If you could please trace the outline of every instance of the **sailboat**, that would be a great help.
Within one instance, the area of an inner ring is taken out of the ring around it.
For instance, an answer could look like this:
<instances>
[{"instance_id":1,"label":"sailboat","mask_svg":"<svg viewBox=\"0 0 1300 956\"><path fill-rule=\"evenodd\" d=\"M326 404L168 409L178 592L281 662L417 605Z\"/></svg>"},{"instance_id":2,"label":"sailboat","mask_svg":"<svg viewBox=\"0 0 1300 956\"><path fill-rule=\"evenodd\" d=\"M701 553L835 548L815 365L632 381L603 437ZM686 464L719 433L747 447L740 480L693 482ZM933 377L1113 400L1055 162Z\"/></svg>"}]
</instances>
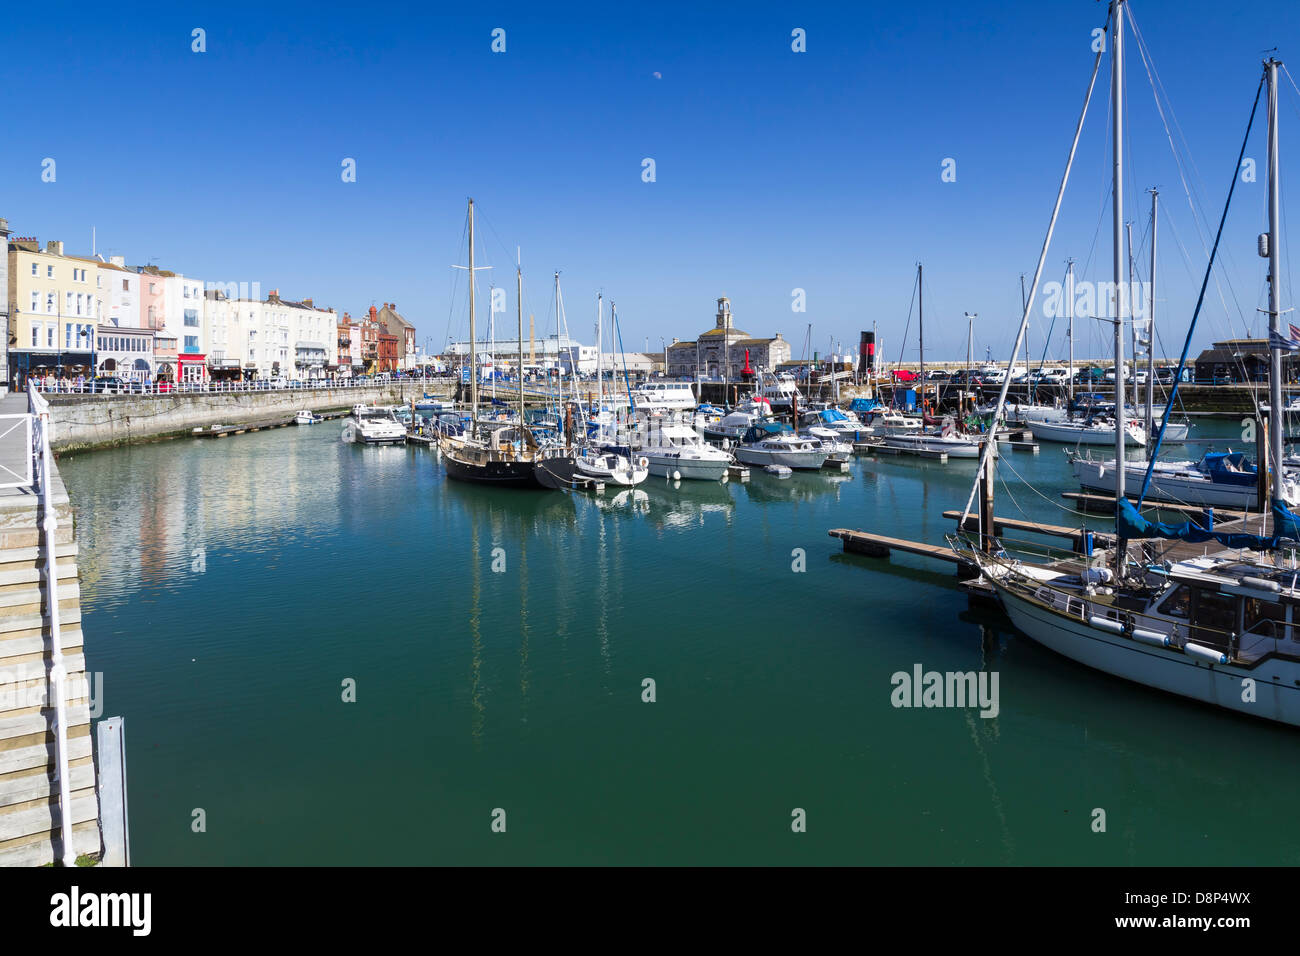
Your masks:
<instances>
[{"instance_id":1,"label":"sailboat","mask_svg":"<svg viewBox=\"0 0 1300 956\"><path fill-rule=\"evenodd\" d=\"M911 451L941 451L954 458L978 458L982 446L980 442L964 434L958 432L952 418L943 419L939 432L922 428L913 430L903 429L885 431L882 441L885 446ZM923 270L922 263L917 263L918 322L920 349L920 385L923 395L925 386L923 286L922 282Z\"/></svg>"},{"instance_id":2,"label":"sailboat","mask_svg":"<svg viewBox=\"0 0 1300 956\"><path fill-rule=\"evenodd\" d=\"M1031 564L997 550L987 529L993 515L980 512L980 547L967 551L1016 627L1035 641L1071 659L1122 678L1231 710L1300 727L1300 646L1295 628L1300 625L1300 572L1292 543L1288 560L1283 542L1300 540L1300 520L1285 507L1276 484L1270 490L1269 535L1255 534L1262 522L1225 532L1190 522L1171 526L1147 520L1124 495L1126 470L1117 470L1116 548L1101 561ZM1270 405L1281 407L1279 220L1277 84L1279 61L1268 59L1261 82L1268 86L1268 232L1259 245L1269 258ZM1123 172L1123 39L1127 0L1111 0L1114 273L1117 292L1121 288ZM1222 234L1221 220L1179 367L1183 366ZM1283 455L1282 416L1270 416L1268 442L1271 458L1280 463ZM1116 295L1115 366L1123 367L1123 296ZM1164 555L1152 555L1150 544L1131 554L1128 541L1176 540ZM1116 410L1121 429L1125 416L1122 376L1116 376ZM1234 183L1248 140L1249 129L1234 171ZM1116 460L1123 459L1121 439L1116 437Z\"/></svg>"},{"instance_id":3,"label":"sailboat","mask_svg":"<svg viewBox=\"0 0 1300 956\"><path fill-rule=\"evenodd\" d=\"M442 461L448 476L456 480L506 487L534 489L554 486L539 479L536 466L544 459L563 456L558 450L542 449L525 424L522 376L518 376L518 421L479 421L479 407L475 317L474 200L468 200L468 249L470 349L470 420L464 434L441 434L438 443ZM519 367L523 365L522 320L522 271L517 265L517 285L519 317Z\"/></svg>"}]
</instances>

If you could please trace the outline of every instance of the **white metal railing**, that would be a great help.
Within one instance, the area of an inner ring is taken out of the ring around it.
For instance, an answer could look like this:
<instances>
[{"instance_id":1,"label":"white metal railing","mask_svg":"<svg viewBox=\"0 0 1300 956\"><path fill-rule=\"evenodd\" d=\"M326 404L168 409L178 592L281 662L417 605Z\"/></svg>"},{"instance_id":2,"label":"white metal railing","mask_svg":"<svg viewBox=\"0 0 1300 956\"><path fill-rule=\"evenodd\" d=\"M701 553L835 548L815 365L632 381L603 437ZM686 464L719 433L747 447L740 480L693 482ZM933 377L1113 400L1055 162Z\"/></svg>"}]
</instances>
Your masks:
<instances>
[{"instance_id":1,"label":"white metal railing","mask_svg":"<svg viewBox=\"0 0 1300 956\"><path fill-rule=\"evenodd\" d=\"M33 377L28 382L30 389L47 394L98 394L117 395L213 394L281 391L287 390L371 388L395 384L408 384L426 387L449 387L456 383L454 376L411 377L407 376L367 379L303 380L260 380L248 382L145 382L123 381L117 384L63 379L44 380Z\"/></svg>"},{"instance_id":2,"label":"white metal railing","mask_svg":"<svg viewBox=\"0 0 1300 956\"><path fill-rule=\"evenodd\" d=\"M62 651L55 534L57 527L52 485L53 461L51 446L53 431L48 401L30 386L28 392L31 430L32 468L41 500L39 505L43 515L39 527L39 541L45 555L44 574L46 585L45 616L50 635L51 657L50 675L51 695L55 708L56 776L59 786L59 823L63 846L62 861L65 867L75 866L69 762L67 743L67 708L65 696L66 668Z\"/></svg>"},{"instance_id":3,"label":"white metal railing","mask_svg":"<svg viewBox=\"0 0 1300 956\"><path fill-rule=\"evenodd\" d=\"M2 414L0 418L0 488L30 487L34 479L33 460L34 462L32 418L31 414Z\"/></svg>"}]
</instances>

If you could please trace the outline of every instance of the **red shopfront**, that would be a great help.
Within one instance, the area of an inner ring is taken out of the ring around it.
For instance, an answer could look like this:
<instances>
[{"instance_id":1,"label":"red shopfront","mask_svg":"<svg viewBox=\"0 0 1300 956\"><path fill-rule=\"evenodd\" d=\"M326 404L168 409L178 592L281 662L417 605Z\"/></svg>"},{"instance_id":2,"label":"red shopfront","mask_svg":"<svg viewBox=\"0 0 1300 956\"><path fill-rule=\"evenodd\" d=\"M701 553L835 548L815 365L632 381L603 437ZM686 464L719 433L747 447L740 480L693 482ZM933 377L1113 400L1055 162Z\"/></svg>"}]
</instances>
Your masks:
<instances>
[{"instance_id":1,"label":"red shopfront","mask_svg":"<svg viewBox=\"0 0 1300 956\"><path fill-rule=\"evenodd\" d=\"M177 367L178 371L177 380L181 382L205 382L209 380L209 375L206 362L206 355L197 353L182 353L177 356Z\"/></svg>"}]
</instances>

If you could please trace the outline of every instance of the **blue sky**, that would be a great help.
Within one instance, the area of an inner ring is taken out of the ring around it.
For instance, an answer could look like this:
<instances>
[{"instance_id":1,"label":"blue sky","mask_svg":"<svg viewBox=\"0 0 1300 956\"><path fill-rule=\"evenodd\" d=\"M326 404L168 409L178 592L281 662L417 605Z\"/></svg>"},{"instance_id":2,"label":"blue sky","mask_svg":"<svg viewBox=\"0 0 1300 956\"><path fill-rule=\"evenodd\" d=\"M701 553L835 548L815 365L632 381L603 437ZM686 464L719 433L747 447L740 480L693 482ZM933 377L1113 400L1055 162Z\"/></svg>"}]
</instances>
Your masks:
<instances>
[{"instance_id":1,"label":"blue sky","mask_svg":"<svg viewBox=\"0 0 1300 956\"><path fill-rule=\"evenodd\" d=\"M0 157L0 211L16 234L64 240L75 253L89 252L92 225L101 250L219 282L253 282L355 314L392 300L435 347L467 330L463 299L451 297L468 196L480 211L480 252L511 291L506 324L513 326L513 248L522 246L528 311L542 333L552 329L551 274L560 269L571 333L590 342L596 291L617 302L628 349L694 335L712 324L715 298L729 295L739 328L759 336L781 331L800 354L811 322L812 348L825 353L832 338L852 349L859 330L878 324L887 356L916 360L915 319L903 348L916 261L924 261L927 355L964 357L967 311L979 313L975 345L1005 359L1019 314L1019 273L1032 273L1092 62L1090 31L1105 19L1105 4L1088 0L1013 2L878 5L643 5L217 4L13 4L0 17L5 90ZM1216 224L1266 50L1300 34L1300 3L1257 0L1248 15L1208 1L1138 2L1131 6L1175 114L1199 215ZM1157 311L1164 348L1176 355L1193 305L1205 257L1140 57L1129 41L1129 206L1138 243L1147 231L1148 185L1163 190ZM1077 257L1080 279L1110 277L1106 64L1043 280L1062 278L1066 256ZM1247 153L1261 163L1258 183L1241 184L1225 241L1225 308L1213 294L1197 337L1199 345L1257 323L1265 273L1253 243L1264 222L1263 109ZM1281 144L1300 143L1300 97L1283 77ZM1078 352L1104 354L1104 328L1080 322ZM207 53L191 53L191 29L206 29ZM491 53L491 30L506 29L506 53ZM1047 322L1035 318L1030 345L1039 354ZM1284 308L1291 303L1289 257L1284 235ZM343 158L356 159L357 182L340 181ZM791 52L793 28L806 30L807 53ZM956 159L956 182L940 182L941 161ZM57 181L41 182L43 158L57 160ZM792 289L806 290L807 312L791 312ZM642 182L642 158L655 159L657 181ZM1296 152L1283 154L1283 175L1300 168ZM1048 355L1065 354L1059 325Z\"/></svg>"}]
</instances>

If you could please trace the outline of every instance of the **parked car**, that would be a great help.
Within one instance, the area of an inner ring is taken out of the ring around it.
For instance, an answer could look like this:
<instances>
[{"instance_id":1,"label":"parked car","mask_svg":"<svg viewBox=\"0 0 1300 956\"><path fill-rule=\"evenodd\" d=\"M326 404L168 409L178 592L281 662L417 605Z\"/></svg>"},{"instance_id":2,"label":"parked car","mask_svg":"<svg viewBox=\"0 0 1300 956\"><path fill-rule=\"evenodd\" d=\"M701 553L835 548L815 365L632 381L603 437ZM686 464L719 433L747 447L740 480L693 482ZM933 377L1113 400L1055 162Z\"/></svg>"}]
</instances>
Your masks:
<instances>
[{"instance_id":1,"label":"parked car","mask_svg":"<svg viewBox=\"0 0 1300 956\"><path fill-rule=\"evenodd\" d=\"M118 376L96 376L88 382L91 393L114 394L119 394L127 390L128 384Z\"/></svg>"},{"instance_id":2,"label":"parked car","mask_svg":"<svg viewBox=\"0 0 1300 956\"><path fill-rule=\"evenodd\" d=\"M1076 372L1075 379L1076 383L1083 384L1098 384L1106 379L1106 372L1102 368L1094 366L1080 369ZM1113 382L1113 375L1111 379Z\"/></svg>"}]
</instances>

